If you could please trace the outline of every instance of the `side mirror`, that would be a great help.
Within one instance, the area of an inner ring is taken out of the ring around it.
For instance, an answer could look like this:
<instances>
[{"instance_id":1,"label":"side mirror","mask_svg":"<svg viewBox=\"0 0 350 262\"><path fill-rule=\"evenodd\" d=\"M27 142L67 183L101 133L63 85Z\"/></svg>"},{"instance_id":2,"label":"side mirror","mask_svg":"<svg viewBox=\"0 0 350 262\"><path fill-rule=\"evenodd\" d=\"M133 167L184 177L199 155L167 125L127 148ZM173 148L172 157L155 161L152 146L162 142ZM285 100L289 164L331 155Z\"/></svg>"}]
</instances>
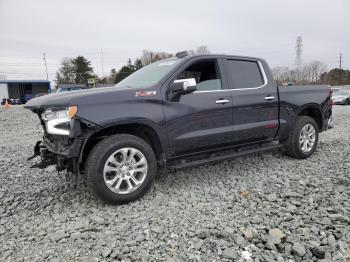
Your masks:
<instances>
[{"instance_id":1,"label":"side mirror","mask_svg":"<svg viewBox=\"0 0 350 262\"><path fill-rule=\"evenodd\" d=\"M194 78L191 78L187 79L183 79L175 80L172 86L172 92L176 94L182 95L191 93L195 91L196 91L196 81Z\"/></svg>"}]
</instances>

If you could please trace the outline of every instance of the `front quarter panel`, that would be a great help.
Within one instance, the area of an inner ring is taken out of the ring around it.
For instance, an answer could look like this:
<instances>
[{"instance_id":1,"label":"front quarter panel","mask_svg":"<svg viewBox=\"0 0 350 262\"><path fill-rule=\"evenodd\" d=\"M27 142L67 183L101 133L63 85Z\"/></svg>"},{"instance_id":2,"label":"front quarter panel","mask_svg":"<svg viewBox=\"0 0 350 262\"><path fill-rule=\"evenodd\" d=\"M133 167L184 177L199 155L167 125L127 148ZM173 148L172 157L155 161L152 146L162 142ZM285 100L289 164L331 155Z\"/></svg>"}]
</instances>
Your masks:
<instances>
[{"instance_id":1,"label":"front quarter panel","mask_svg":"<svg viewBox=\"0 0 350 262\"><path fill-rule=\"evenodd\" d=\"M78 109L77 116L92 122L104 128L124 124L142 124L150 126L155 130L159 137L161 142L164 141L164 127L165 123L161 96L158 87L141 90L133 89L120 92L105 94L99 94L81 99L78 98L70 103L73 104L78 104Z\"/></svg>"}]
</instances>

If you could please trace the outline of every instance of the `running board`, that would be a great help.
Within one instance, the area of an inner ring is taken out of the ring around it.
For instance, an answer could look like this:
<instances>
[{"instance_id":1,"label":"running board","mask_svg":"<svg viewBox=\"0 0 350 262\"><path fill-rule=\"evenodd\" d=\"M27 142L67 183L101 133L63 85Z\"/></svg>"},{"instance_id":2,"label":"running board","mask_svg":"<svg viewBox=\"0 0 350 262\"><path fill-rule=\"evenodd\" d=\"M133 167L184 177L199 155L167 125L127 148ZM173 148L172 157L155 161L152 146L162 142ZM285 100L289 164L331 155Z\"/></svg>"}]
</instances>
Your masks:
<instances>
[{"instance_id":1,"label":"running board","mask_svg":"<svg viewBox=\"0 0 350 262\"><path fill-rule=\"evenodd\" d=\"M284 146L283 145L274 143L271 143L271 144L264 146L257 147L252 149L243 150L236 152L228 154L217 156L213 156L206 159L202 159L186 162L182 162L174 165L170 165L169 167L177 170L180 169L197 166L199 165L221 161L234 158L251 154L270 151L278 149L279 149Z\"/></svg>"}]
</instances>

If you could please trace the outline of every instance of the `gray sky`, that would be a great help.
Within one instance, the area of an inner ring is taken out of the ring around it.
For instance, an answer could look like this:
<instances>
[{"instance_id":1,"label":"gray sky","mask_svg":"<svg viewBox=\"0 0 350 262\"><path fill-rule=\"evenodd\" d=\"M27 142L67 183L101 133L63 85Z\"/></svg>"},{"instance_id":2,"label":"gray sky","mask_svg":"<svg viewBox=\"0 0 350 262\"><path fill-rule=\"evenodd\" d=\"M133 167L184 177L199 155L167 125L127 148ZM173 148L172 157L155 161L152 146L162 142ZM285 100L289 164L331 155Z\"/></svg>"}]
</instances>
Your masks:
<instances>
[{"instance_id":1,"label":"gray sky","mask_svg":"<svg viewBox=\"0 0 350 262\"><path fill-rule=\"evenodd\" d=\"M106 74L114 67L118 69L129 58L134 59L140 55L143 49L173 52L186 49L194 49L198 46L204 44L214 53L221 53L256 56L265 58L271 66L293 66L295 55L295 42L298 35L303 36L303 63L315 60L327 63L330 70L338 65L339 53L343 52L343 67L350 70L350 0L247 0L235 1L231 0L203 1L179 0L175 1L157 0L140 1L94 0L0 0L0 72L7 75L7 79L46 79L42 53L46 52L50 80L53 80L62 58L83 55L92 62L95 72L102 75L101 56L101 47L104 55L104 67Z\"/></svg>"}]
</instances>

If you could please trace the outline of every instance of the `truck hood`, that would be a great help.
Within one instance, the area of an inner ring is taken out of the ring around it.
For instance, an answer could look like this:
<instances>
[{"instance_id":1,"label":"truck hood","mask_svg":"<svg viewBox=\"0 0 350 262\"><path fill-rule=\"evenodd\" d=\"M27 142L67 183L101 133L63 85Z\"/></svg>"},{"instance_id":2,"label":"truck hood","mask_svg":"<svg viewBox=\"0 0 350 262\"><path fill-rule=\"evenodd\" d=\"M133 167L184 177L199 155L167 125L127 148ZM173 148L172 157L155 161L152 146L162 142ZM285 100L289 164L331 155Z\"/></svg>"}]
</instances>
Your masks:
<instances>
[{"instance_id":1,"label":"truck hood","mask_svg":"<svg viewBox=\"0 0 350 262\"><path fill-rule=\"evenodd\" d=\"M84 98L91 98L87 100L95 98L102 102L104 98L113 97L123 97L125 93L131 93L135 94L135 89L126 87L124 88L111 86L113 87L95 88L75 91L71 91L60 93L55 93L35 98L31 99L24 106L25 108L30 109L42 108L59 107L66 107L74 105L79 105L80 101Z\"/></svg>"}]
</instances>

